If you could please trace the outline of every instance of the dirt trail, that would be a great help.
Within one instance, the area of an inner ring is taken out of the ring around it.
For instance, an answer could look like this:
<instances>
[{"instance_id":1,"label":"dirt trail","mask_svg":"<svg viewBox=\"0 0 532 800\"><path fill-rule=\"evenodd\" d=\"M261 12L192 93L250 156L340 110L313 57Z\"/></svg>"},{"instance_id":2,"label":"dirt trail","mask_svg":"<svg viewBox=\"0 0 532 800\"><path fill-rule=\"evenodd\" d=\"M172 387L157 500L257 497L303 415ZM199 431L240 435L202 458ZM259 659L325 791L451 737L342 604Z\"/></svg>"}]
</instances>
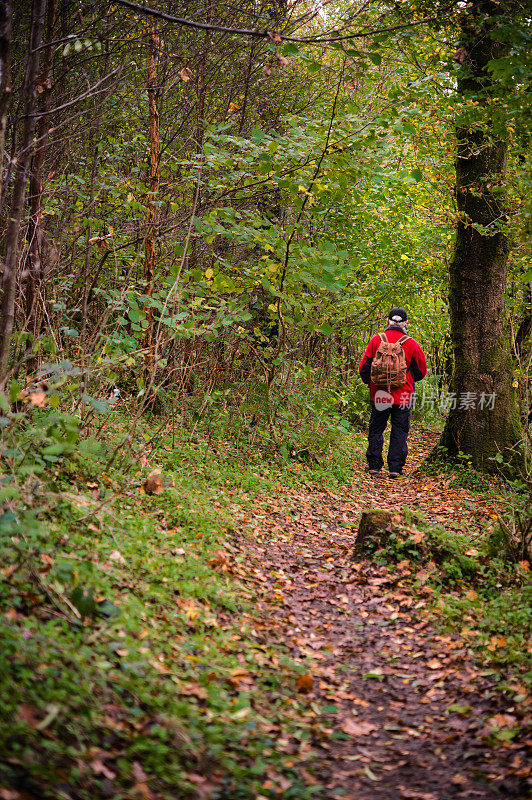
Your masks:
<instances>
[{"instance_id":1,"label":"dirt trail","mask_svg":"<svg viewBox=\"0 0 532 800\"><path fill-rule=\"evenodd\" d=\"M255 531L261 543L255 557L255 575L263 595L262 610L272 637L283 642L294 658L314 661L306 681L312 687L304 697L330 706L325 732L313 743L319 755L311 767L325 788L319 798L353 800L453 800L457 798L525 798L526 758L522 741L493 742L487 722L497 714L519 714L518 709L504 707L501 696L493 693L493 677L472 663L463 640L437 634L426 612L431 590L423 585L414 596L401 575L367 562L352 562L353 530L362 509L376 504L399 511L403 505L419 509L436 521L475 513L480 525L488 512L461 490L436 499L443 479L407 476L398 482L361 476L356 496L329 492L289 492L281 499L268 500L257 518ZM408 461L411 472L433 443L431 434L418 434L416 451ZM335 738L340 731L346 738Z\"/></svg>"}]
</instances>

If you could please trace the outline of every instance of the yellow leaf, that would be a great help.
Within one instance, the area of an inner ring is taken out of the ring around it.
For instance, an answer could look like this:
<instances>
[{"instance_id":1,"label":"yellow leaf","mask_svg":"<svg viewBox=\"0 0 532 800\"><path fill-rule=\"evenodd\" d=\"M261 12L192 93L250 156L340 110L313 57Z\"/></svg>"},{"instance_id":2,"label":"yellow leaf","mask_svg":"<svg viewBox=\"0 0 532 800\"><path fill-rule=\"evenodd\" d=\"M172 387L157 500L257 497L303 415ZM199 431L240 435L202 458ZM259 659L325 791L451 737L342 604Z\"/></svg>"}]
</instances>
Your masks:
<instances>
[{"instance_id":1,"label":"yellow leaf","mask_svg":"<svg viewBox=\"0 0 532 800\"><path fill-rule=\"evenodd\" d=\"M212 268L208 268L205 272L205 277L209 280L213 278L214 274L214 272Z\"/></svg>"}]
</instances>

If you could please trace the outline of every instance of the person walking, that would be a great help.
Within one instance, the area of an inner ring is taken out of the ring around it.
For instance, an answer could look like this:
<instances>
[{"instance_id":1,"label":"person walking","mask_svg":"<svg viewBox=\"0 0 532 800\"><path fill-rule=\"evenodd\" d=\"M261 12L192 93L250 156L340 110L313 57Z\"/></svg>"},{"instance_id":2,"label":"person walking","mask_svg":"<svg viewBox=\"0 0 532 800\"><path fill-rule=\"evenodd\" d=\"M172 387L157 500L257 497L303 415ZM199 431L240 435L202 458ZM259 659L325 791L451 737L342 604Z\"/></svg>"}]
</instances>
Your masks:
<instances>
[{"instance_id":1,"label":"person walking","mask_svg":"<svg viewBox=\"0 0 532 800\"><path fill-rule=\"evenodd\" d=\"M402 307L393 307L390 311L385 332L374 336L370 339L359 366L359 373L363 382L369 386L371 410L366 456L370 475L379 475L384 464L382 453L384 440L383 434L391 417L391 431L387 460L390 478L396 479L401 475L408 453L407 439L410 427L410 419L415 383L425 377L427 372L426 357L418 342L407 334L407 312Z\"/></svg>"}]
</instances>

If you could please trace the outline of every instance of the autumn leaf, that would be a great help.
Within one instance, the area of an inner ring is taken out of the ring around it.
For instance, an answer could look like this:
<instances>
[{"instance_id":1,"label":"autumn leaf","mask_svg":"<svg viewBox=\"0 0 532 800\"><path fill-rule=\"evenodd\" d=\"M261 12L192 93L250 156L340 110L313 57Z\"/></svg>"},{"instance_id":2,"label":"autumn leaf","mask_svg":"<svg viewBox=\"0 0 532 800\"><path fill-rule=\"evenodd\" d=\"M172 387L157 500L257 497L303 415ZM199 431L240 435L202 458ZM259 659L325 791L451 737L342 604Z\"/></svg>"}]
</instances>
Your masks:
<instances>
[{"instance_id":1,"label":"autumn leaf","mask_svg":"<svg viewBox=\"0 0 532 800\"><path fill-rule=\"evenodd\" d=\"M146 494L149 495L157 495L162 493L162 479L161 474L162 470L159 468L152 470L144 481L142 485Z\"/></svg>"},{"instance_id":2,"label":"autumn leaf","mask_svg":"<svg viewBox=\"0 0 532 800\"><path fill-rule=\"evenodd\" d=\"M345 733L351 736L365 736L378 729L377 726L369 721L363 721L358 722L353 718L346 718L341 725L341 730Z\"/></svg>"},{"instance_id":3,"label":"autumn leaf","mask_svg":"<svg viewBox=\"0 0 532 800\"><path fill-rule=\"evenodd\" d=\"M192 74L191 70L187 67L185 67L180 70L179 75L182 80L182 81L187 82L191 80Z\"/></svg>"},{"instance_id":4,"label":"autumn leaf","mask_svg":"<svg viewBox=\"0 0 532 800\"><path fill-rule=\"evenodd\" d=\"M22 720L31 728L36 729L40 723L39 710L34 706L28 703L20 703L17 709L17 717Z\"/></svg>"},{"instance_id":5,"label":"autumn leaf","mask_svg":"<svg viewBox=\"0 0 532 800\"><path fill-rule=\"evenodd\" d=\"M46 403L46 395L44 391L40 390L38 390L29 393L29 400L32 405L39 407L44 407Z\"/></svg>"},{"instance_id":6,"label":"autumn leaf","mask_svg":"<svg viewBox=\"0 0 532 800\"><path fill-rule=\"evenodd\" d=\"M515 717L509 714L498 713L491 717L488 721L488 725L493 728L497 729L506 728L512 728L517 725L517 721Z\"/></svg>"},{"instance_id":7,"label":"autumn leaf","mask_svg":"<svg viewBox=\"0 0 532 800\"><path fill-rule=\"evenodd\" d=\"M132 763L132 772L135 779L135 789L141 796L145 800L152 800L153 796L147 784L148 778L142 766L137 760Z\"/></svg>"},{"instance_id":8,"label":"autumn leaf","mask_svg":"<svg viewBox=\"0 0 532 800\"><path fill-rule=\"evenodd\" d=\"M500 648L507 646L507 641L506 637L502 636L492 636L488 648L489 651L493 652Z\"/></svg>"},{"instance_id":9,"label":"autumn leaf","mask_svg":"<svg viewBox=\"0 0 532 800\"><path fill-rule=\"evenodd\" d=\"M100 758L95 758L90 765L92 769L95 774L102 774L106 778L111 781L112 781L116 778L116 774L110 769L106 766Z\"/></svg>"},{"instance_id":10,"label":"autumn leaf","mask_svg":"<svg viewBox=\"0 0 532 800\"><path fill-rule=\"evenodd\" d=\"M314 682L313 678L308 674L304 674L300 675L296 678L296 685L299 691L305 693L313 689Z\"/></svg>"},{"instance_id":11,"label":"autumn leaf","mask_svg":"<svg viewBox=\"0 0 532 800\"><path fill-rule=\"evenodd\" d=\"M208 560L208 564L213 567L221 567L223 572L227 570L229 563L229 557L227 552L221 549L215 550L214 557Z\"/></svg>"},{"instance_id":12,"label":"autumn leaf","mask_svg":"<svg viewBox=\"0 0 532 800\"><path fill-rule=\"evenodd\" d=\"M161 675L170 673L171 671L162 661L158 661L154 659L149 661L150 665Z\"/></svg>"}]
</instances>

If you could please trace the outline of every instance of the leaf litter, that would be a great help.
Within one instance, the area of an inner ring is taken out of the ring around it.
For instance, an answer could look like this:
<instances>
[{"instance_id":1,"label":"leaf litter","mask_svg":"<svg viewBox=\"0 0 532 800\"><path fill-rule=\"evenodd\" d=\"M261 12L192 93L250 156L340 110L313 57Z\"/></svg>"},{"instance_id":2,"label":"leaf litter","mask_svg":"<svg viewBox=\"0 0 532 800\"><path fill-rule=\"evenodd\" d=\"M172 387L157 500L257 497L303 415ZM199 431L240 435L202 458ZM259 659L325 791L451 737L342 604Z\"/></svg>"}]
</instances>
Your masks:
<instances>
[{"instance_id":1,"label":"leaf litter","mask_svg":"<svg viewBox=\"0 0 532 800\"><path fill-rule=\"evenodd\" d=\"M282 642L303 671L294 679L294 689L316 713L311 744L317 754L311 763L312 774L323 787L315 797L351 800L415 800L525 798L532 771L527 760L526 702L509 706L503 694L496 690L496 674L473 661L463 638L439 633L427 608L433 589L425 584L436 565L420 570L417 589L408 580L416 570L408 560L398 563L396 573L369 561L353 562L352 552L360 511L374 504L396 513L404 506L421 511L434 522L466 517L480 526L494 513L484 506L471 514L466 490L448 490L444 477L419 478L415 473L395 483L384 481L376 488L374 479L363 475L354 494L307 489L287 489L283 497L264 497L253 522L254 543L244 545L253 554L248 577L256 586L261 623L254 621L259 643ZM418 434L417 461L421 461L434 444L431 434ZM504 637L493 638L489 649L504 645ZM415 532L411 536L415 544L424 538Z\"/></svg>"}]
</instances>

